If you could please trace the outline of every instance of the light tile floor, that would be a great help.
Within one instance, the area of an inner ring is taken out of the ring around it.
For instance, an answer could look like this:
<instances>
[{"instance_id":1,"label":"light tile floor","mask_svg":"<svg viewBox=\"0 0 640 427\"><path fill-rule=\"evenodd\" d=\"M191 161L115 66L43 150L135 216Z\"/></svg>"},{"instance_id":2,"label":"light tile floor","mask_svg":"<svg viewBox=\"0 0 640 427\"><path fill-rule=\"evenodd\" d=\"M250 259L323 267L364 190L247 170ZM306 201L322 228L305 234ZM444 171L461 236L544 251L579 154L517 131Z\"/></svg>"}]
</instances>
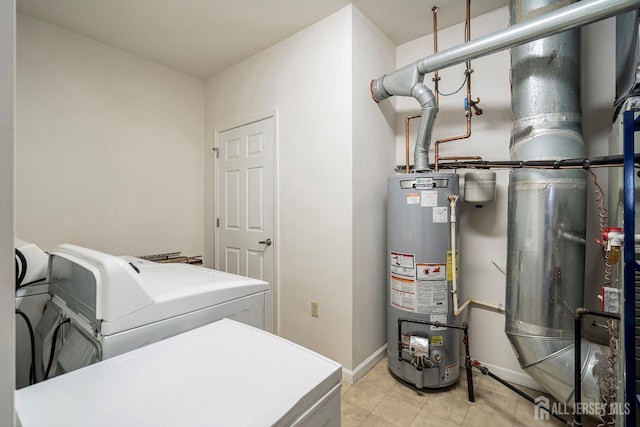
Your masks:
<instances>
[{"instance_id":1,"label":"light tile floor","mask_svg":"<svg viewBox=\"0 0 640 427\"><path fill-rule=\"evenodd\" d=\"M554 419L548 421L535 420L533 407L531 403L489 377L474 371L475 403L469 403L467 396L466 376L463 369L459 383L444 391L420 391L398 380L388 371L386 358L380 362L356 384L342 383L342 415L341 419L343 427L365 426L430 427L478 426L485 427L543 427L564 425L559 421ZM518 386L524 392L534 397L540 396L541 392ZM592 419L583 420L585 426L595 426L596 422Z\"/></svg>"}]
</instances>

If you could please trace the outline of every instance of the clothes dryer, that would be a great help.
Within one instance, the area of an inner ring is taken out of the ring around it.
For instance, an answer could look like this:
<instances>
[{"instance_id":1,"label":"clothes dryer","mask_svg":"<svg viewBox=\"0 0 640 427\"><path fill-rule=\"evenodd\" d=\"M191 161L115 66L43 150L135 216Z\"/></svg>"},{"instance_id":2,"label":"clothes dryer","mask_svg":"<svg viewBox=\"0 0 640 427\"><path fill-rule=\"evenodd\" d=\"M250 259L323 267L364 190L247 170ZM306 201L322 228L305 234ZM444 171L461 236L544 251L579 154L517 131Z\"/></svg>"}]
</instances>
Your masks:
<instances>
[{"instance_id":1,"label":"clothes dryer","mask_svg":"<svg viewBox=\"0 0 640 427\"><path fill-rule=\"evenodd\" d=\"M15 397L17 425L23 427L58 426L72 427L185 426L193 427L206 426L340 426L341 365L291 342L256 328L228 319L224 319L90 366L17 391Z\"/></svg>"},{"instance_id":2,"label":"clothes dryer","mask_svg":"<svg viewBox=\"0 0 640 427\"><path fill-rule=\"evenodd\" d=\"M49 378L135 349L224 318L231 318L261 329L272 329L269 284L263 281L187 264L161 264L130 257L119 257L72 245L61 245L50 254L48 270L49 292L51 296L36 332L38 337L37 362L42 378Z\"/></svg>"}]
</instances>

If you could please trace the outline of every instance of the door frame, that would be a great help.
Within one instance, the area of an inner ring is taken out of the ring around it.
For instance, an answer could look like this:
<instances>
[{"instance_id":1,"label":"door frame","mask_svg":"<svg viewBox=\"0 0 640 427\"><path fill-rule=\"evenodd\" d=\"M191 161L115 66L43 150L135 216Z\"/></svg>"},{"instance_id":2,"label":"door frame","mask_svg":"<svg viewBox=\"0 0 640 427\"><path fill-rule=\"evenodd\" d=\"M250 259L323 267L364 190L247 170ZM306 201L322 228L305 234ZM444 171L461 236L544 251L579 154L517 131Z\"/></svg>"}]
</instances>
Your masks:
<instances>
[{"instance_id":1,"label":"door frame","mask_svg":"<svg viewBox=\"0 0 640 427\"><path fill-rule=\"evenodd\" d=\"M278 110L275 109L270 111L231 123L224 126L215 127L213 131L213 149L218 153L221 133L240 127L271 118L273 119L273 221L273 233L274 239L273 252L273 282L270 286L272 309L272 314L273 330L275 334L279 334L280 325L279 304L280 300L279 295L279 289L280 263L279 265L280 244L279 225L280 219L278 214L280 202L279 197L279 146L278 141L279 129ZM216 220L220 218L219 203L220 192L218 186L218 180L219 160L218 156L214 156L213 179L214 203L213 231L214 237L213 259L214 263L214 268L219 269L219 253L220 255L219 240L220 235L219 229L216 225Z\"/></svg>"}]
</instances>

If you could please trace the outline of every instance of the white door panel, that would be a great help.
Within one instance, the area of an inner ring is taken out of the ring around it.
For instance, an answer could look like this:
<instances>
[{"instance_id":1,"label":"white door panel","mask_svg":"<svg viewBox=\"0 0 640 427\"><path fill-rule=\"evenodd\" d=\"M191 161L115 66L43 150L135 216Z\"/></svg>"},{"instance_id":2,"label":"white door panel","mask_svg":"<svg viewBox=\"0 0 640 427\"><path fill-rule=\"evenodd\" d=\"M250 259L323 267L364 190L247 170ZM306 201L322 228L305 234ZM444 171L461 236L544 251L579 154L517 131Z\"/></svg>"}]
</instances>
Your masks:
<instances>
[{"instance_id":1,"label":"white door panel","mask_svg":"<svg viewBox=\"0 0 640 427\"><path fill-rule=\"evenodd\" d=\"M240 217L241 213L240 201L241 197L240 190L240 170L232 170L225 173L225 187L224 191L226 208L224 217L225 219L226 229L231 230L240 231L241 223Z\"/></svg>"},{"instance_id":2,"label":"white door panel","mask_svg":"<svg viewBox=\"0 0 640 427\"><path fill-rule=\"evenodd\" d=\"M241 275L240 268L240 249L227 246L225 246L225 268L220 268L224 271L231 273Z\"/></svg>"},{"instance_id":3,"label":"white door panel","mask_svg":"<svg viewBox=\"0 0 640 427\"><path fill-rule=\"evenodd\" d=\"M264 195L263 193L265 184L264 181L264 167L255 167L247 170L247 186L246 190L248 203L247 204L247 226L250 231L264 232L264 222L265 218L264 205Z\"/></svg>"},{"instance_id":4,"label":"white door panel","mask_svg":"<svg viewBox=\"0 0 640 427\"><path fill-rule=\"evenodd\" d=\"M274 228L274 118L272 117L219 133L218 146L219 152L217 172L219 225L218 232L217 268L224 271L267 281L275 295L274 270L274 253L275 249Z\"/></svg>"}]
</instances>

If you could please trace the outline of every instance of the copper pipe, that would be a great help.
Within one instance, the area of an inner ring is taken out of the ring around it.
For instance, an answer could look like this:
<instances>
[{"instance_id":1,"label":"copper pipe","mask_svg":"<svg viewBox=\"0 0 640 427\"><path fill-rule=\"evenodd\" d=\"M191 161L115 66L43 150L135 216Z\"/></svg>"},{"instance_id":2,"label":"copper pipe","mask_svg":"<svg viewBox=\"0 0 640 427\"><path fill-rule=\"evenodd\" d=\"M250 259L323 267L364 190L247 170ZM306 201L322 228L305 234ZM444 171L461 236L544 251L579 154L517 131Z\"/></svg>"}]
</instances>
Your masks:
<instances>
[{"instance_id":1,"label":"copper pipe","mask_svg":"<svg viewBox=\"0 0 640 427\"><path fill-rule=\"evenodd\" d=\"M436 5L432 8L433 22L433 30L434 50L434 54L438 52L437 26L437 13L439 9ZM440 79L438 70L435 70L433 79L434 83L436 104L439 104L439 92L438 88Z\"/></svg>"},{"instance_id":2,"label":"copper pipe","mask_svg":"<svg viewBox=\"0 0 640 427\"><path fill-rule=\"evenodd\" d=\"M439 144L469 138L471 135L471 119L473 112L472 113L471 86L471 61L466 61L466 71L465 69L466 79L467 107L465 111L466 121L466 134L440 139L435 142L435 171L439 171L439 162L441 159L439 155ZM470 0L466 0L465 40L465 42L469 42L471 38L470 21Z\"/></svg>"},{"instance_id":3,"label":"copper pipe","mask_svg":"<svg viewBox=\"0 0 640 427\"><path fill-rule=\"evenodd\" d=\"M450 156L446 157L440 157L440 160L451 160L455 161L466 160L476 160L481 161L483 160L481 156Z\"/></svg>"},{"instance_id":4,"label":"copper pipe","mask_svg":"<svg viewBox=\"0 0 640 427\"><path fill-rule=\"evenodd\" d=\"M465 134L438 140L435 143L435 170L438 171L439 169L439 160L444 158L439 156L439 144L469 138L471 135L471 115L467 111L467 130Z\"/></svg>"},{"instance_id":5,"label":"copper pipe","mask_svg":"<svg viewBox=\"0 0 640 427\"><path fill-rule=\"evenodd\" d=\"M405 139L406 163L405 170L408 175L410 172L410 165L409 161L410 157L409 138L409 120L421 117L421 114L415 114L413 115L408 115L405 119Z\"/></svg>"},{"instance_id":6,"label":"copper pipe","mask_svg":"<svg viewBox=\"0 0 640 427\"><path fill-rule=\"evenodd\" d=\"M471 17L470 16L470 1L472 0L467 0L466 5L466 33L465 42L467 42L471 40L470 24Z\"/></svg>"}]
</instances>

